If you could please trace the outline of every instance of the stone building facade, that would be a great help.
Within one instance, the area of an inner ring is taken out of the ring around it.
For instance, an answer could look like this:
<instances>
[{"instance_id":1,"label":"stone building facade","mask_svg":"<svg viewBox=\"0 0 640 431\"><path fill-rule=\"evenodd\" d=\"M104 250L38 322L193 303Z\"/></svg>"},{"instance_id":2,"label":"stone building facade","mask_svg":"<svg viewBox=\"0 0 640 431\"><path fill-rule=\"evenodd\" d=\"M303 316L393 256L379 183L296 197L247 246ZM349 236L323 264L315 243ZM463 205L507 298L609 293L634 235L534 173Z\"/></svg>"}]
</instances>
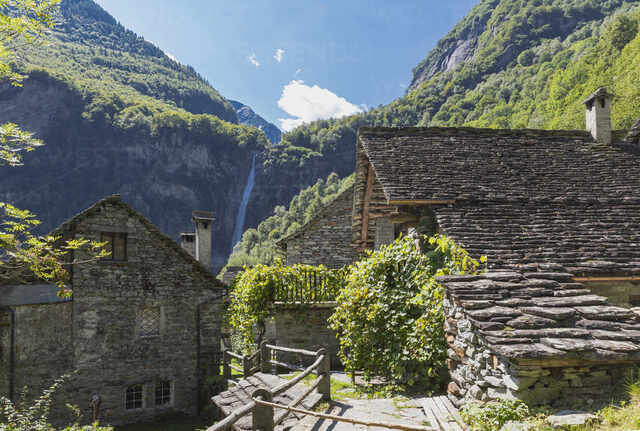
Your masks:
<instances>
[{"instance_id":1,"label":"stone building facade","mask_svg":"<svg viewBox=\"0 0 640 431\"><path fill-rule=\"evenodd\" d=\"M102 200L58 228L57 232L68 238L77 237L108 242L112 253L110 258L74 266L71 275L72 300L56 300L55 286L39 286L46 293L38 296L30 286L1 287L19 292L11 300L3 295L0 334L3 368L0 385L3 395L17 396L18 389L27 386L36 394L62 374L73 373L58 397L60 401L77 405L86 421L96 416L103 423L120 424L150 420L168 413L196 414L198 410L200 390L207 377L219 374L220 339L223 287L211 273L209 261L199 262L118 197L114 196ZM56 408L56 417L63 420L66 415ZM196 217L196 224L206 224L201 217ZM76 259L83 260L88 257L78 253Z\"/></svg>"},{"instance_id":2,"label":"stone building facade","mask_svg":"<svg viewBox=\"0 0 640 431\"><path fill-rule=\"evenodd\" d=\"M328 204L312 219L294 233L278 241L278 246L286 252L286 265L300 264L321 265L336 269L350 264L359 257L358 251L351 246L352 226L352 217L354 189L353 185L344 191Z\"/></svg>"}]
</instances>

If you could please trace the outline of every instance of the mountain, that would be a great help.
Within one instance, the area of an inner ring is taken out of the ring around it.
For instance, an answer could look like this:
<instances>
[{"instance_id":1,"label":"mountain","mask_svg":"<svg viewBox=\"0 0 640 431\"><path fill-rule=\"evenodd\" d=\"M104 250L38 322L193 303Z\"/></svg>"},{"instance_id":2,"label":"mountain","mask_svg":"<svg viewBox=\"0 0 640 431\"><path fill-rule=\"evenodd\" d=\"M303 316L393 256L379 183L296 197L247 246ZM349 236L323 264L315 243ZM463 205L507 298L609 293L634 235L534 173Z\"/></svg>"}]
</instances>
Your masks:
<instances>
[{"instance_id":1,"label":"mountain","mask_svg":"<svg viewBox=\"0 0 640 431\"><path fill-rule=\"evenodd\" d=\"M253 157L271 146L263 133L256 128L239 124L234 107L191 68L173 61L156 47L122 26L104 10L90 0L64 0L61 5L61 23L47 39L48 44L29 47L20 52L21 63L17 66L29 76L21 88L0 82L0 121L18 123L22 128L35 132L47 145L25 156L25 167L0 169L0 199L33 211L42 222L41 229L45 233L105 196L116 193L148 217L165 232L177 239L179 232L190 228L192 209L213 210L216 216L214 228L214 268L220 268L226 260L231 246L231 238Z\"/></svg>"},{"instance_id":2,"label":"mountain","mask_svg":"<svg viewBox=\"0 0 640 431\"><path fill-rule=\"evenodd\" d=\"M282 132L273 124L267 121L257 114L248 106L236 101L230 100L231 104L236 111L238 119L241 124L249 125L257 128L263 131L271 143L278 144L282 137Z\"/></svg>"},{"instance_id":3,"label":"mountain","mask_svg":"<svg viewBox=\"0 0 640 431\"><path fill-rule=\"evenodd\" d=\"M335 171L342 178L352 173L355 163L355 141L358 128L365 125L395 127L418 126L462 126L503 128L584 129L584 108L580 102L600 86L607 86L616 96L612 113L614 128L629 128L640 116L640 87L637 82L640 65L640 0L535 0L482 0L467 16L458 23L414 69L412 82L405 95L386 105L364 113L336 120L324 120L304 125L284 135L280 145L265 152L262 172L258 172L253 209L267 211L261 198L270 192L278 194L276 200L286 205L295 195L291 189L277 188L260 178L276 171L305 187ZM245 247L242 251L245 255L269 255ZM271 220L268 225L277 225L278 220Z\"/></svg>"}]
</instances>

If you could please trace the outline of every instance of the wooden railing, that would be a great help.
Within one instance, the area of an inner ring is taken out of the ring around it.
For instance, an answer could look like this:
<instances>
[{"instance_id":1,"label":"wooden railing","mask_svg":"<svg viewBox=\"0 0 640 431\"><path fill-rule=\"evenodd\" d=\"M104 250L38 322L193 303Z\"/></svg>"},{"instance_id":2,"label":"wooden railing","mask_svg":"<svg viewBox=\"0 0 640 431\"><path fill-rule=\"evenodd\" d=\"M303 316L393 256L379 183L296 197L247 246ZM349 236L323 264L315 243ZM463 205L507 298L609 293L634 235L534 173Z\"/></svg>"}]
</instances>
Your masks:
<instances>
[{"instance_id":1,"label":"wooden railing","mask_svg":"<svg viewBox=\"0 0 640 431\"><path fill-rule=\"evenodd\" d=\"M317 376L304 391L286 407L294 408L303 402L313 391L317 391L323 400L330 400L330 359L324 348L315 352L302 349L296 349L273 345L262 342L259 350L250 355L240 355L227 351L223 352L225 377L230 377L232 368L246 377L260 370L264 373L277 372L278 367L299 371L300 367L274 359L274 352L285 352L314 357L315 361L292 379L284 382L272 389L258 389L252 393L253 401L235 410L224 419L206 430L209 431L219 431L228 429L243 416L252 413L253 423L253 430L271 431L287 417L291 410L285 409L276 416L272 407L257 404L256 400L270 402L277 396L282 394L300 382L306 377L313 373ZM244 364L242 369L231 364L233 357ZM259 366L251 366L257 358L259 362Z\"/></svg>"},{"instance_id":2,"label":"wooden railing","mask_svg":"<svg viewBox=\"0 0 640 431\"><path fill-rule=\"evenodd\" d=\"M275 302L304 304L335 301L340 289L344 284L345 272L341 270L331 270L327 272L320 272L309 270L296 275L288 276L281 285L275 288L273 294L273 299Z\"/></svg>"},{"instance_id":3,"label":"wooden railing","mask_svg":"<svg viewBox=\"0 0 640 431\"><path fill-rule=\"evenodd\" d=\"M226 349L223 353L223 376L226 381L232 380L232 370L240 374L236 377L245 378L250 376L261 370L260 361L260 350L250 355L240 355ZM236 359L243 366L241 367L233 365L233 359Z\"/></svg>"}]
</instances>

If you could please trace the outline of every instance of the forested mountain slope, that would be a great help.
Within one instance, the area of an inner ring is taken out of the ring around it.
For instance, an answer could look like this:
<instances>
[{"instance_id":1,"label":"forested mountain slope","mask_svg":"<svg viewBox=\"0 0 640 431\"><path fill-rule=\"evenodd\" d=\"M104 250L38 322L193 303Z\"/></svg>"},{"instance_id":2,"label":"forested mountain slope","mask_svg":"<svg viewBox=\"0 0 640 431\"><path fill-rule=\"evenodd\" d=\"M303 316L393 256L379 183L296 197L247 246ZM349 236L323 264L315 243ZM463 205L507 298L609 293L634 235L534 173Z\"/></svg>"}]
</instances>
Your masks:
<instances>
[{"instance_id":1,"label":"forested mountain slope","mask_svg":"<svg viewBox=\"0 0 640 431\"><path fill-rule=\"evenodd\" d=\"M614 128L629 128L640 115L640 37L637 32L640 19L640 1L606 0L482 0L437 46L414 70L412 84L405 95L388 105L360 114L338 120L320 121L302 126L284 135L281 145L267 151L264 162L265 171L299 172L298 184L312 184L315 179L335 172L342 176L350 175L354 167L356 131L361 126L466 126L500 128L584 129L584 107L579 103L599 86L607 86L616 95L612 115ZM258 184L257 201L263 195Z\"/></svg>"}]
</instances>

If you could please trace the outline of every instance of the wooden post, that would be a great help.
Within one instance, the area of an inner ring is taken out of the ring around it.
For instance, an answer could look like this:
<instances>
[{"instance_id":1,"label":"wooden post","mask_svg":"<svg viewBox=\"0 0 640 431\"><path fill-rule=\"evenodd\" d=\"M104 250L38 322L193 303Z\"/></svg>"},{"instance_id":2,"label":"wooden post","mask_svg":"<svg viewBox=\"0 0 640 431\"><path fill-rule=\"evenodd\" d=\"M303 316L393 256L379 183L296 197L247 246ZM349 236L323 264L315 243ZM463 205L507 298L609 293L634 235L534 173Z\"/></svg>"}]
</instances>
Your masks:
<instances>
[{"instance_id":1,"label":"wooden post","mask_svg":"<svg viewBox=\"0 0 640 431\"><path fill-rule=\"evenodd\" d=\"M256 404L252 413L252 431L273 431L274 427L274 410L272 406L265 406L260 404ZM258 388L252 394L252 398L261 399L262 401L271 402L273 397L271 391L262 388Z\"/></svg>"},{"instance_id":2,"label":"wooden post","mask_svg":"<svg viewBox=\"0 0 640 431\"><path fill-rule=\"evenodd\" d=\"M231 369L229 366L229 356L227 355L227 351L226 348L223 352L223 377L226 383L227 381L231 379Z\"/></svg>"},{"instance_id":3,"label":"wooden post","mask_svg":"<svg viewBox=\"0 0 640 431\"><path fill-rule=\"evenodd\" d=\"M267 341L263 340L260 344L260 362L261 372L266 374L270 372L270 350L267 346Z\"/></svg>"},{"instance_id":4,"label":"wooden post","mask_svg":"<svg viewBox=\"0 0 640 431\"><path fill-rule=\"evenodd\" d=\"M319 364L317 368L317 372L321 379L316 390L322 395L322 399L326 401L331 400L330 367L330 358L324 347L316 352L316 358L319 358L320 356L324 356L324 360Z\"/></svg>"},{"instance_id":5,"label":"wooden post","mask_svg":"<svg viewBox=\"0 0 640 431\"><path fill-rule=\"evenodd\" d=\"M251 362L249 359L248 355L243 355L242 361L243 369L243 376L244 378L249 377L250 373L251 366Z\"/></svg>"}]
</instances>

